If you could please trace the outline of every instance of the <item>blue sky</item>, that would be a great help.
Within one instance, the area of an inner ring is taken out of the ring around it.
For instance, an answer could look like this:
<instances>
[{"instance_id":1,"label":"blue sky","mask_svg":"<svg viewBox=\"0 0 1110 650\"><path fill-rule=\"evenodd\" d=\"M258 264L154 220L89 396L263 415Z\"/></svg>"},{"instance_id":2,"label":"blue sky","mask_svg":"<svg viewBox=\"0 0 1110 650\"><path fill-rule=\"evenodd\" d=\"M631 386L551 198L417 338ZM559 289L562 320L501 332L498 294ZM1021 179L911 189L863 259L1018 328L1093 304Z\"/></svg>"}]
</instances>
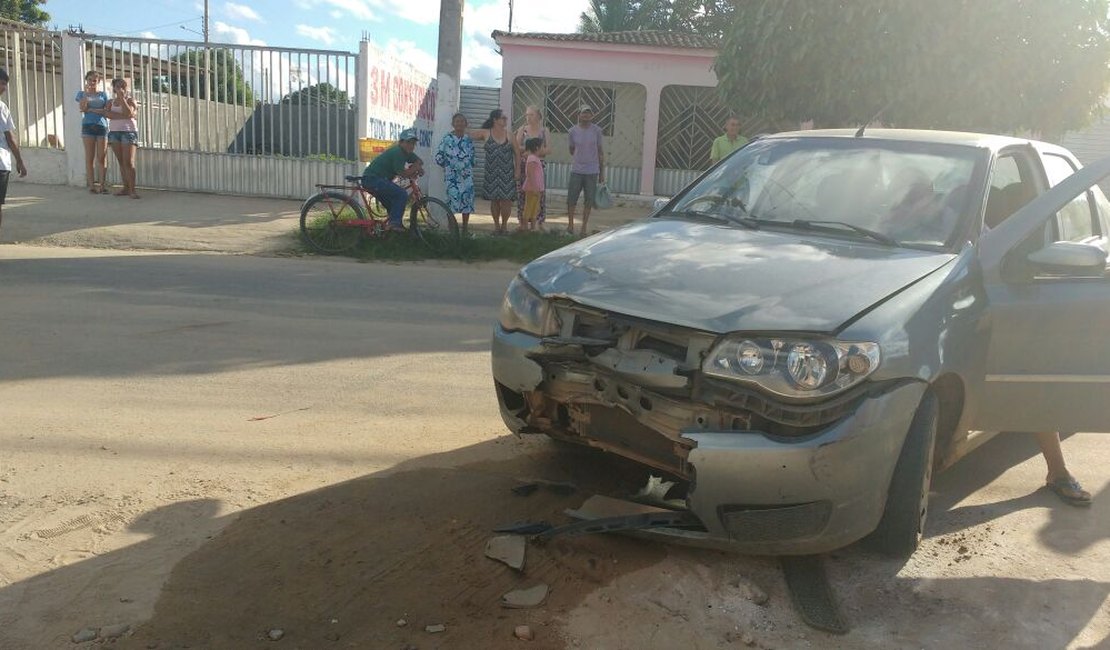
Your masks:
<instances>
[{"instance_id":1,"label":"blue sky","mask_svg":"<svg viewBox=\"0 0 1110 650\"><path fill-rule=\"evenodd\" d=\"M211 40L218 42L325 49L357 52L363 32L368 32L373 43L393 52L430 75L435 75L440 0L209 0ZM48 0L44 7L51 15L51 24L63 29L80 24L89 33L183 40L200 40L204 2L196 0L114 0L110 3L96 3L85 0ZM488 35L495 29L508 29L509 0L465 0L462 83L497 86L500 75L500 60ZM573 32L588 0L514 0L513 31Z\"/></svg>"}]
</instances>

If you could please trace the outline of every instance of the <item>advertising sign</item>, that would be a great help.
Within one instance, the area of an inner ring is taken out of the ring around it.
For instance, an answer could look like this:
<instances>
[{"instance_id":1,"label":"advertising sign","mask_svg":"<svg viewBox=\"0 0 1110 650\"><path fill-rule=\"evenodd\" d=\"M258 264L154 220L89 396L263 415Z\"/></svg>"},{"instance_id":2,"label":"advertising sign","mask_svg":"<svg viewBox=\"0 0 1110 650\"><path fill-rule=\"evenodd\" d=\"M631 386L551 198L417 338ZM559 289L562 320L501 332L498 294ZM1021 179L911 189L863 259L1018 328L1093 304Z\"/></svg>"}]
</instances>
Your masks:
<instances>
[{"instance_id":1,"label":"advertising sign","mask_svg":"<svg viewBox=\"0 0 1110 650\"><path fill-rule=\"evenodd\" d=\"M363 41L360 48L359 67L362 95L359 102L359 139L367 139L395 141L401 131L408 128L415 128L418 136L416 153L426 161L430 160L436 98L436 79L417 70L412 66L386 53L367 41Z\"/></svg>"}]
</instances>

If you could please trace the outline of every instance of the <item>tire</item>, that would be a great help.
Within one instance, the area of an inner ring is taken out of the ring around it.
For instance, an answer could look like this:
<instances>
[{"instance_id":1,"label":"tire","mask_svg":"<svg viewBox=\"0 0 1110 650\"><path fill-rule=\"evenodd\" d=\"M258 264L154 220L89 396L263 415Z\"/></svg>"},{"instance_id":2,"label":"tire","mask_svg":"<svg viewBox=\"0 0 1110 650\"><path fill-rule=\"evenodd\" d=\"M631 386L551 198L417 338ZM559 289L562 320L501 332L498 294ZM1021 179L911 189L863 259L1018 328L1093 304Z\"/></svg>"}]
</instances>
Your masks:
<instances>
[{"instance_id":1,"label":"tire","mask_svg":"<svg viewBox=\"0 0 1110 650\"><path fill-rule=\"evenodd\" d=\"M431 248L442 248L445 243L449 246L459 243L459 227L454 214L446 203L433 197L424 197L420 202L412 205L410 211L410 228L412 232Z\"/></svg>"},{"instance_id":2,"label":"tire","mask_svg":"<svg viewBox=\"0 0 1110 650\"><path fill-rule=\"evenodd\" d=\"M337 191L325 191L317 194L306 200L302 207L300 221L300 228L303 239L316 251L326 254L335 254L348 252L357 245L362 233L362 228L354 225L345 225L344 221L361 220L366 219L363 208L346 195Z\"/></svg>"},{"instance_id":3,"label":"tire","mask_svg":"<svg viewBox=\"0 0 1110 650\"><path fill-rule=\"evenodd\" d=\"M939 413L939 402L935 394L930 390L925 393L912 421L894 470L889 488L884 512L877 528L863 540L865 546L875 552L889 557L908 558L917 548L921 540L927 515L929 490L931 484L935 443Z\"/></svg>"}]
</instances>

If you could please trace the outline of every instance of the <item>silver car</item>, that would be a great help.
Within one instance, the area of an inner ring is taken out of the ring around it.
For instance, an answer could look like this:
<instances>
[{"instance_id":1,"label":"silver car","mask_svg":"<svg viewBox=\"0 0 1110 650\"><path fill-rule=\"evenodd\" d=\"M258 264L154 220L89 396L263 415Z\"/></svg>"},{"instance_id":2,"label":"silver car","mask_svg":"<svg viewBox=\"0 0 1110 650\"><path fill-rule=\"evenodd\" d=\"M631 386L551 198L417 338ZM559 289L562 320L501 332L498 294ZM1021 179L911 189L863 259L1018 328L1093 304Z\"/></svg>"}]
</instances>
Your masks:
<instances>
[{"instance_id":1,"label":"silver car","mask_svg":"<svg viewBox=\"0 0 1110 650\"><path fill-rule=\"evenodd\" d=\"M1110 403L1110 351L1101 330L1110 320L1110 287L1106 275L1110 203L1095 183L1110 171L1110 159L1083 170L1068 151L1052 144L1000 136L926 131L874 130L785 133L758 139L718 164L649 218L574 243L526 265L508 287L492 342L492 370L503 419L512 431L539 433L624 456L683 481L678 495L703 529L680 532L685 538L756 554L814 554L866 539L880 552L908 556L918 545L924 523L931 477L998 431L1107 430L1105 404Z\"/></svg>"}]
</instances>

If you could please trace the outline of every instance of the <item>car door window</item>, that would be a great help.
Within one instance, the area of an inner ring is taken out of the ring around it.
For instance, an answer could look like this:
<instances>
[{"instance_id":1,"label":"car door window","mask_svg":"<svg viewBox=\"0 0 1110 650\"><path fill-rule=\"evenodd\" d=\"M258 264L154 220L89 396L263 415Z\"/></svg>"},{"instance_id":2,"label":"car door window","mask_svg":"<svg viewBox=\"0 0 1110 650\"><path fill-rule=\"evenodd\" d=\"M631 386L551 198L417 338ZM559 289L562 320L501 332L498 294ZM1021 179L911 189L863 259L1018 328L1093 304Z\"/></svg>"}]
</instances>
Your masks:
<instances>
[{"instance_id":1,"label":"car door window","mask_svg":"<svg viewBox=\"0 0 1110 650\"><path fill-rule=\"evenodd\" d=\"M1056 218L1057 234L1056 239L1062 241L1084 241L1096 234L1091 206L1091 198L1090 191L1079 195L1057 213ZM1077 171L1077 167L1067 158L1053 154L1045 154L1043 158L1044 168L1049 184L1054 187Z\"/></svg>"},{"instance_id":2,"label":"car door window","mask_svg":"<svg viewBox=\"0 0 1110 650\"><path fill-rule=\"evenodd\" d=\"M996 159L991 177L991 182L984 217L985 226L990 229L996 226L1036 196L1036 191L1033 185L1032 176L1028 171L1028 161L1013 154L1003 154Z\"/></svg>"}]
</instances>

